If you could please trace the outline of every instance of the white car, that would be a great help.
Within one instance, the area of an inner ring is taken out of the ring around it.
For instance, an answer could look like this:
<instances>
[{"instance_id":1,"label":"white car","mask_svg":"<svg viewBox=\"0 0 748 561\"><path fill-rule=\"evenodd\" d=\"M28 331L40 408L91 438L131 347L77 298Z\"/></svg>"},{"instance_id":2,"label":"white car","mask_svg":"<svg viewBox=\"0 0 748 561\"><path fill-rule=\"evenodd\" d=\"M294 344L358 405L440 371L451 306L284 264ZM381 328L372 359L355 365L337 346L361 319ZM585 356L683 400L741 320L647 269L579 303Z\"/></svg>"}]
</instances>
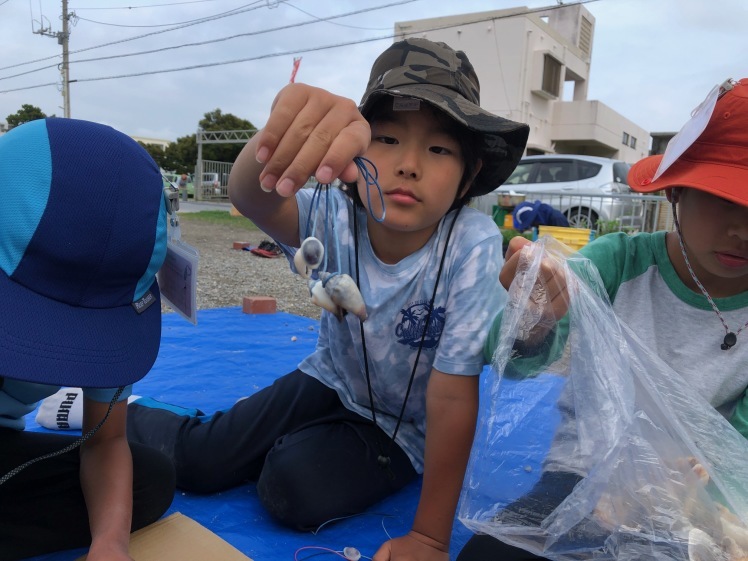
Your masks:
<instances>
[{"instance_id":1,"label":"white car","mask_svg":"<svg viewBox=\"0 0 748 561\"><path fill-rule=\"evenodd\" d=\"M222 194L221 185L218 173L204 172L202 175L202 180L201 184L202 188L203 196L209 198L213 196Z\"/></svg>"},{"instance_id":2,"label":"white car","mask_svg":"<svg viewBox=\"0 0 748 561\"><path fill-rule=\"evenodd\" d=\"M642 225L644 206L638 195L631 192L626 178L631 165L622 161L601 157L565 154L525 156L504 184L493 192L501 200L502 196L520 194L525 195L525 200L532 202L537 200L550 205L564 214L572 227L595 228L599 220L606 221L618 221L622 227L638 227Z\"/></svg>"}]
</instances>

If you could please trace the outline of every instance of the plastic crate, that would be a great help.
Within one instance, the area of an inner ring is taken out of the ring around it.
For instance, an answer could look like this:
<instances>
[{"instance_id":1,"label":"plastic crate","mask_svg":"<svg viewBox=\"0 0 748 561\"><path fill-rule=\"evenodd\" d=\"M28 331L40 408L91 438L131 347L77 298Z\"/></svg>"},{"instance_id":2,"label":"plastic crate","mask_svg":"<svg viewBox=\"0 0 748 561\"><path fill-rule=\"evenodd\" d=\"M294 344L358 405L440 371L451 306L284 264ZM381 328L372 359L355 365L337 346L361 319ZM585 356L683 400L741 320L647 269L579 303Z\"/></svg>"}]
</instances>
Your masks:
<instances>
[{"instance_id":1,"label":"plastic crate","mask_svg":"<svg viewBox=\"0 0 748 561\"><path fill-rule=\"evenodd\" d=\"M574 250L579 250L595 238L595 231L591 229L551 226L539 226L533 229L533 241L544 235L549 235Z\"/></svg>"}]
</instances>

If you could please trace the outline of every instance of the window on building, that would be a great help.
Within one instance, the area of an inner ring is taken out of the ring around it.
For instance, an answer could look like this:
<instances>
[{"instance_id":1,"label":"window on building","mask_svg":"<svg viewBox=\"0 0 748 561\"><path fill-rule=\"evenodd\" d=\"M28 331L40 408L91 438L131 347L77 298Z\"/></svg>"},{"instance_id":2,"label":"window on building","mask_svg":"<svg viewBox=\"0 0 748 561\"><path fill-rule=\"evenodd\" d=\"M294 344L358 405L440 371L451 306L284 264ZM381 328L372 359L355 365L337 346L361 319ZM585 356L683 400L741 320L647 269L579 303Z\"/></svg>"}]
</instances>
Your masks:
<instances>
[{"instance_id":1,"label":"window on building","mask_svg":"<svg viewBox=\"0 0 748 561\"><path fill-rule=\"evenodd\" d=\"M556 97L559 97L560 93L561 73L561 63L551 55L545 53L544 58L542 85L543 91Z\"/></svg>"},{"instance_id":2,"label":"window on building","mask_svg":"<svg viewBox=\"0 0 748 561\"><path fill-rule=\"evenodd\" d=\"M637 148L636 147L637 140L636 137L631 136L629 146L633 149Z\"/></svg>"},{"instance_id":3,"label":"window on building","mask_svg":"<svg viewBox=\"0 0 748 561\"><path fill-rule=\"evenodd\" d=\"M628 146L629 144L630 135L628 133L624 132L623 133L622 142L623 144Z\"/></svg>"},{"instance_id":4,"label":"window on building","mask_svg":"<svg viewBox=\"0 0 748 561\"><path fill-rule=\"evenodd\" d=\"M581 51L588 56L591 54L592 39L593 33L593 27L592 22L588 19L582 16L581 21L578 45Z\"/></svg>"}]
</instances>

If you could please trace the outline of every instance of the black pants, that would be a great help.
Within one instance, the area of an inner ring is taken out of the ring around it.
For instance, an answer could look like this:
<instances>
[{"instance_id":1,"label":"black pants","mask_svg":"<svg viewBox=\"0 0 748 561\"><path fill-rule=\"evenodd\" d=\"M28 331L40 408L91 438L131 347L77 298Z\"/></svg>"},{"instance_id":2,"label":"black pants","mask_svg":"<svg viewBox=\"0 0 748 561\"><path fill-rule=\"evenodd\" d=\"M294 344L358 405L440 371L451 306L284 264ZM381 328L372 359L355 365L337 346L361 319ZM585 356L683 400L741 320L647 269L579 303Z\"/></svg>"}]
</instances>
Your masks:
<instances>
[{"instance_id":1,"label":"black pants","mask_svg":"<svg viewBox=\"0 0 748 561\"><path fill-rule=\"evenodd\" d=\"M59 456L43 460L31 465L0 485L0 561L9 561L61 550L90 546L91 539L87 511L79 479L79 448ZM156 521L168 508L173 500L175 485L174 469L167 457L143 446L131 443L133 462L133 531ZM63 448L75 440L72 436L0 429L0 477L28 460Z\"/></svg>"},{"instance_id":2,"label":"black pants","mask_svg":"<svg viewBox=\"0 0 748 561\"><path fill-rule=\"evenodd\" d=\"M673 536L665 540L645 534L620 533L610 544L606 539L610 532L600 526L593 520L588 519L581 522L553 545L552 552L557 555L564 554L566 559L635 559L639 561L690 561L687 542ZM572 491L581 478L576 474L560 472L545 472L532 490L497 514L497 519L510 525L539 526ZM489 535L477 534L468 541L459 554L457 561L531 561L548 559L504 543Z\"/></svg>"},{"instance_id":3,"label":"black pants","mask_svg":"<svg viewBox=\"0 0 748 561\"><path fill-rule=\"evenodd\" d=\"M138 400L128 406L128 438L159 449L172 459L176 468L178 487L195 492L210 493L232 487L249 480L257 482L258 495L266 509L282 523L298 529L315 528L331 519L359 513L413 481L417 475L405 453L368 419L346 409L335 391L310 376L297 370L277 380L272 385L237 403L228 410L205 416L196 412L147 400ZM392 462L387 470L379 467L377 460L383 445L388 452Z\"/></svg>"},{"instance_id":4,"label":"black pants","mask_svg":"<svg viewBox=\"0 0 748 561\"><path fill-rule=\"evenodd\" d=\"M558 472L544 472L540 479L528 493L506 507L498 516L504 521L521 525L529 525L538 526L572 491L581 478L575 474ZM458 556L457 561L523 561L548 559L533 554L520 548L506 544L490 535L476 534L465 545Z\"/></svg>"}]
</instances>

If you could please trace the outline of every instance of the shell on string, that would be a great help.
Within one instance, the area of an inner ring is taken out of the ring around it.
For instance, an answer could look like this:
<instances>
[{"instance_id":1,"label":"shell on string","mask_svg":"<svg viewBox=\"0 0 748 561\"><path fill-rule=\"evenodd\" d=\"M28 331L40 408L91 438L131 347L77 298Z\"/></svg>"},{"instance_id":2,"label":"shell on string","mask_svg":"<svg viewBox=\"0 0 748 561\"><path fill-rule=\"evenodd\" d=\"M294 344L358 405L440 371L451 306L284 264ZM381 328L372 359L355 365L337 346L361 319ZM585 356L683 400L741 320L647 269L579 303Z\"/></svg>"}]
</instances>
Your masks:
<instances>
[{"instance_id":1,"label":"shell on string","mask_svg":"<svg viewBox=\"0 0 748 561\"><path fill-rule=\"evenodd\" d=\"M319 276L322 281L325 290L333 302L345 310L354 314L364 322L368 317L364 300L355 282L349 275L342 273L319 272Z\"/></svg>"},{"instance_id":2,"label":"shell on string","mask_svg":"<svg viewBox=\"0 0 748 561\"><path fill-rule=\"evenodd\" d=\"M318 279L309 279L307 283L309 288L312 303L332 313L340 322L343 317L343 309L335 303L328 294L325 289L322 282Z\"/></svg>"},{"instance_id":3,"label":"shell on string","mask_svg":"<svg viewBox=\"0 0 748 561\"><path fill-rule=\"evenodd\" d=\"M301 258L308 268L313 270L319 268L324 257L325 251L323 243L315 237L311 236L304 239L298 251L301 253Z\"/></svg>"},{"instance_id":4,"label":"shell on string","mask_svg":"<svg viewBox=\"0 0 748 561\"><path fill-rule=\"evenodd\" d=\"M321 241L314 237L308 237L302 243L294 255L294 265L298 273L305 279L309 279L311 271L317 269L321 264L325 252L324 247Z\"/></svg>"}]
</instances>

